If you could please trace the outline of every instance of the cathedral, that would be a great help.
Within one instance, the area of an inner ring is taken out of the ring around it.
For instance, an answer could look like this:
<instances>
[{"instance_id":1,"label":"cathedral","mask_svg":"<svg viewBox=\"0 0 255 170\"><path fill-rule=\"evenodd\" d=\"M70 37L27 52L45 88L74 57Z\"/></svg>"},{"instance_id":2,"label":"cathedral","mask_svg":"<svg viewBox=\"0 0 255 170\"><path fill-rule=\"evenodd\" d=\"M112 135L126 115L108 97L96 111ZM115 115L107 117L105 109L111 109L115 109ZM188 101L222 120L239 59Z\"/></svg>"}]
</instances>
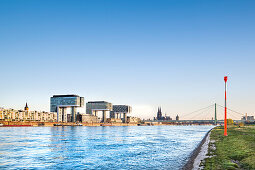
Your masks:
<instances>
[{"instance_id":1,"label":"cathedral","mask_svg":"<svg viewBox=\"0 0 255 170\"><path fill-rule=\"evenodd\" d=\"M157 120L162 120L162 116L161 107L158 108L157 116Z\"/></svg>"},{"instance_id":2,"label":"cathedral","mask_svg":"<svg viewBox=\"0 0 255 170\"><path fill-rule=\"evenodd\" d=\"M171 120L173 119L169 116L165 116L167 115L163 116L162 114L161 107L158 108L157 116L156 120Z\"/></svg>"}]
</instances>

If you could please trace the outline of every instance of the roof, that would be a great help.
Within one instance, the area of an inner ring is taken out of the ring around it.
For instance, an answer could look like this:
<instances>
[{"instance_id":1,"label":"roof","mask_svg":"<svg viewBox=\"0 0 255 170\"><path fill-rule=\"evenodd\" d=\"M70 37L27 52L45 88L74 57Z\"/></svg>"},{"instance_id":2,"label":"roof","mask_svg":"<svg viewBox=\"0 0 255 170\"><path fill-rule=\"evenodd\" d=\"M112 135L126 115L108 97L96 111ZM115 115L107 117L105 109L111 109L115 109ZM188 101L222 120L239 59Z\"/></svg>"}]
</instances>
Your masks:
<instances>
[{"instance_id":1,"label":"roof","mask_svg":"<svg viewBox=\"0 0 255 170\"><path fill-rule=\"evenodd\" d=\"M53 95L53 97L81 97L79 95L71 94L69 95Z\"/></svg>"},{"instance_id":2,"label":"roof","mask_svg":"<svg viewBox=\"0 0 255 170\"><path fill-rule=\"evenodd\" d=\"M102 101L91 101L89 102L87 103L108 103L110 102Z\"/></svg>"}]
</instances>

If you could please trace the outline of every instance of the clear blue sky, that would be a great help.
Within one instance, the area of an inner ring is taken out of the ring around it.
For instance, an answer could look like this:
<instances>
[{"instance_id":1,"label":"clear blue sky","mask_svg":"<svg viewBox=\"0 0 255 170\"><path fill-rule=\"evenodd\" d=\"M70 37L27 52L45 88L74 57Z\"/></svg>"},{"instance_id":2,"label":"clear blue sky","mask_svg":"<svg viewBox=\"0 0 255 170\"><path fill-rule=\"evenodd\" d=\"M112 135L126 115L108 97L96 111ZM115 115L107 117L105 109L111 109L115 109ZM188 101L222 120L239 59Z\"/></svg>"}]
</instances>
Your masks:
<instances>
[{"instance_id":1,"label":"clear blue sky","mask_svg":"<svg viewBox=\"0 0 255 170\"><path fill-rule=\"evenodd\" d=\"M0 90L0 107L22 109L27 100L32 110L44 110L49 111L49 98L54 94L77 94L85 97L86 102L92 100L105 100L117 104L129 104L133 106L133 114L141 117L148 118L156 115L157 106L161 106L163 112L173 117L177 114L187 113L216 102L220 104L224 104L224 74L229 76L228 94L230 108L253 115L255 111L254 99L255 91L255 14L254 9L255 1L217 0L200 0L196 1L184 0L111 0L104 1L92 0L68 1L36 0L0 0L0 73L1 77Z\"/></svg>"}]
</instances>

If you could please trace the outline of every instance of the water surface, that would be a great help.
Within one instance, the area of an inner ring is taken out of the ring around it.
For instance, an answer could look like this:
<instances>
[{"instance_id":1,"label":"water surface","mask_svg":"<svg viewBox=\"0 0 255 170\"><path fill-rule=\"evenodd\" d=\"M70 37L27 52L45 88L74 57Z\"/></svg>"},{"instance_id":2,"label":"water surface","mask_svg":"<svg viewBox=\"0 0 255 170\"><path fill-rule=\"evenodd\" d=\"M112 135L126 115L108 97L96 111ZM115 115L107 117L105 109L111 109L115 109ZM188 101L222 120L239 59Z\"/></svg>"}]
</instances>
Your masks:
<instances>
[{"instance_id":1,"label":"water surface","mask_svg":"<svg viewBox=\"0 0 255 170\"><path fill-rule=\"evenodd\" d=\"M0 128L0 169L6 168L23 169L75 169L164 169L180 169L186 163L189 156L212 126L135 126L125 127L120 127L4 127Z\"/></svg>"}]
</instances>

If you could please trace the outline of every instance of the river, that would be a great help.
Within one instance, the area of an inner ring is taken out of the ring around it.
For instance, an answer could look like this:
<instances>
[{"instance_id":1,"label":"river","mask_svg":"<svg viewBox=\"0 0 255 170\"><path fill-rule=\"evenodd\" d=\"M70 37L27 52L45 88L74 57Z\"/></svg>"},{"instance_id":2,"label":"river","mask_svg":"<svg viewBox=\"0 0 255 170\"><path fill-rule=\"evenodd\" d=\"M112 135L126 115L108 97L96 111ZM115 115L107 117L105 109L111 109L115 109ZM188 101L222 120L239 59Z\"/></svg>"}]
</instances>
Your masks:
<instances>
[{"instance_id":1,"label":"river","mask_svg":"<svg viewBox=\"0 0 255 170\"><path fill-rule=\"evenodd\" d=\"M190 155L206 134L214 126L121 126L117 127L0 127L0 169L55 169L180 169L187 161Z\"/></svg>"}]
</instances>

